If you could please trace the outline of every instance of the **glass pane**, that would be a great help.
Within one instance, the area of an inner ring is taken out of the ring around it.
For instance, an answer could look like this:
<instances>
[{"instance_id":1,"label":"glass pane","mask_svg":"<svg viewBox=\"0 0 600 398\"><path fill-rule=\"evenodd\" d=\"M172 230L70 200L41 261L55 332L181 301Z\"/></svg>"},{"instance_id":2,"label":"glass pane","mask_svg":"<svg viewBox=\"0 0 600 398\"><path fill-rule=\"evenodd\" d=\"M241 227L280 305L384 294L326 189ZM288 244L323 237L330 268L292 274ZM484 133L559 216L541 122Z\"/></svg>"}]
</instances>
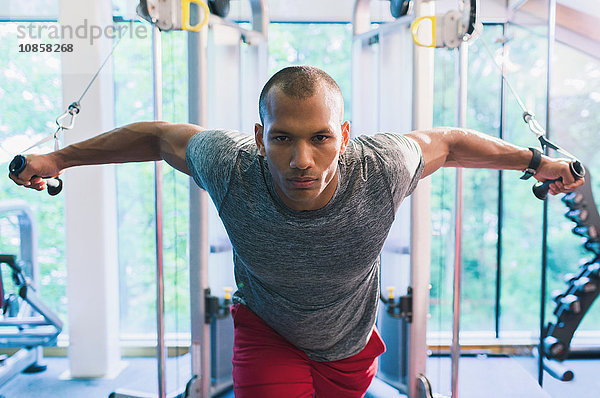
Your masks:
<instances>
[{"instance_id":1,"label":"glass pane","mask_svg":"<svg viewBox=\"0 0 600 398\"><path fill-rule=\"evenodd\" d=\"M351 92L351 53L352 34L351 24L315 24L271 23L269 29L269 71L270 75L286 66L295 65L312 65L322 69L333 77L341 88L344 97L345 109L345 120L351 120L350 96Z\"/></svg>"},{"instance_id":2,"label":"glass pane","mask_svg":"<svg viewBox=\"0 0 600 398\"><path fill-rule=\"evenodd\" d=\"M536 335L539 328L541 248L542 236L542 202L533 197L531 190L534 181L523 182L519 179L521 172L504 172L503 177L504 191L504 213L502 252L501 332L528 331ZM547 50L546 26L538 26L524 27L511 25L509 30L512 40L508 42L504 60L508 79L522 98L528 110L536 115L536 119L544 126L545 122L547 67L546 68ZM523 121L522 116L523 112L512 95L508 91L505 109L505 140L526 147L539 147L539 143Z\"/></svg>"},{"instance_id":3,"label":"glass pane","mask_svg":"<svg viewBox=\"0 0 600 398\"><path fill-rule=\"evenodd\" d=\"M442 168L431 176L432 182L431 205L432 230L431 255L431 286L430 306L431 320L428 326L430 332L452 330L452 297L454 257L454 223L456 176L455 168ZM449 126L456 125L456 91L455 52L449 51L435 51L434 94L434 126Z\"/></svg>"},{"instance_id":4,"label":"glass pane","mask_svg":"<svg viewBox=\"0 0 600 398\"><path fill-rule=\"evenodd\" d=\"M556 43L553 66L551 100L551 139L580 159L587 169L588 174L586 178L591 179L593 193L595 197L596 207L600 202L600 147L598 129L600 122L600 60L561 43ZM575 224L563 216L568 208L559 200L550 200L549 223L548 291L558 290L564 292L567 286L564 282L564 274L577 271L581 262L592 260L595 256L583 248L583 239L571 232ZM577 331L598 331L600 327L600 314L596 303L586 314ZM556 318L552 313L555 307L554 303L549 300L547 308L547 319L554 323Z\"/></svg>"},{"instance_id":5,"label":"glass pane","mask_svg":"<svg viewBox=\"0 0 600 398\"><path fill-rule=\"evenodd\" d=\"M18 37L18 23L0 23L0 103L0 133L2 168L7 171L8 163L13 157L41 139L54 133L56 129L55 119L63 112L62 103L60 65L60 53L49 52L19 52L19 44L28 43ZM66 303L66 281L64 220L62 196L51 197L44 193L18 187L5 176L0 181L0 200L24 200L32 209L37 221L38 237L38 261L40 269L40 294L43 301L65 321L67 312ZM2 221L0 236L0 252L7 254L18 254L19 239L15 220L10 217ZM53 140L46 144L33 149L27 153L45 153L53 150ZM32 23L33 27L47 27L56 24Z\"/></svg>"},{"instance_id":6,"label":"glass pane","mask_svg":"<svg viewBox=\"0 0 600 398\"><path fill-rule=\"evenodd\" d=\"M465 169L463 173L463 200L464 206L462 252L463 279L462 292L461 329L467 331L494 330L498 209L498 171ZM452 295L454 260L454 224L456 173L453 168L443 168L432 176L432 255L431 330L451 330L452 314ZM500 93L501 79L491 59L484 51L479 42L470 44L468 78L470 83L468 95L467 126L491 135L499 136L500 118ZM436 51L434 114L434 126L447 126L456 125L456 73L457 51L442 51ZM486 41L492 41L501 31L499 26L487 26L484 33Z\"/></svg>"},{"instance_id":7,"label":"glass pane","mask_svg":"<svg viewBox=\"0 0 600 398\"><path fill-rule=\"evenodd\" d=\"M125 164L117 166L119 260L120 264L120 304L121 332L124 337L148 333L155 334L156 326L156 267L154 205L154 163ZM189 288L187 267L188 205L188 178L163 162L163 250L165 305L165 324L167 333L176 332L189 332ZM153 118L153 88L151 42L151 32L148 24L143 24L149 34L132 38L125 35L114 53L115 93L116 102L115 117L117 126ZM162 32L163 62L163 119L174 122L187 121L187 47L184 32Z\"/></svg>"},{"instance_id":8,"label":"glass pane","mask_svg":"<svg viewBox=\"0 0 600 398\"><path fill-rule=\"evenodd\" d=\"M59 0L34 0L30 1L8 0L9 1L4 1L0 10L0 17L8 19L17 20L23 18L49 18L56 19L59 13Z\"/></svg>"},{"instance_id":9,"label":"glass pane","mask_svg":"<svg viewBox=\"0 0 600 398\"><path fill-rule=\"evenodd\" d=\"M463 270L463 296L461 316L461 329L467 331L493 331L495 326L496 277L497 261L498 217L498 187L499 173L494 170L465 169L463 175L463 196L464 206L462 252ZM485 51L480 41L476 40L470 45L468 79L470 83L467 108L467 126L493 136L500 136L501 80L492 60ZM487 26L483 36L486 42L493 42L501 33L501 26Z\"/></svg>"}]
</instances>

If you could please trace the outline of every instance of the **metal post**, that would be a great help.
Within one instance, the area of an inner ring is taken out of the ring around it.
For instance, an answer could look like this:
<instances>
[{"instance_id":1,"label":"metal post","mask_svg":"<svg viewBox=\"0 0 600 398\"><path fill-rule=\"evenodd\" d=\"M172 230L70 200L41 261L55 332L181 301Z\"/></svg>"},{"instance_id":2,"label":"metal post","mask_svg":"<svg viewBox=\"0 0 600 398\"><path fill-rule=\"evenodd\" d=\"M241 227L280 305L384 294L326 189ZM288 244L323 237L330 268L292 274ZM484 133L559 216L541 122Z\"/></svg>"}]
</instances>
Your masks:
<instances>
[{"instance_id":1,"label":"metal post","mask_svg":"<svg viewBox=\"0 0 600 398\"><path fill-rule=\"evenodd\" d=\"M208 287L208 195L196 185L190 177L189 183L190 219L190 236L189 240L190 254L189 270L190 274L191 343L192 379L191 398L208 398L210 393L210 325L205 322L205 291ZM188 32L189 121L200 126L207 126L207 70L208 66L207 53L208 28L204 27L200 32Z\"/></svg>"},{"instance_id":2,"label":"metal post","mask_svg":"<svg viewBox=\"0 0 600 398\"><path fill-rule=\"evenodd\" d=\"M191 178L189 184L190 225L189 250L191 333L191 354L192 380L189 397L194 398L209 398L211 390L210 325L205 322L205 293L208 286L208 261L209 253L208 230L208 194L197 186ZM208 114L208 25L199 32L188 32L188 82L189 122L205 127L209 125ZM250 0L253 30L262 33L266 40L269 23L267 4L266 0ZM259 80L263 81L266 76L268 57L266 41L259 44L257 57Z\"/></svg>"},{"instance_id":3,"label":"metal post","mask_svg":"<svg viewBox=\"0 0 600 398\"><path fill-rule=\"evenodd\" d=\"M497 238L496 268L495 317L495 336L497 340L500 336L501 307L500 305L502 289L502 254L503 232L503 170L498 170L498 202L497 211L498 217L497 232L498 240ZM506 101L506 83L503 77L500 77L501 86L500 93L500 117L499 138L505 139L506 115L505 109ZM506 37L508 33L508 22L503 23L503 37ZM505 41L502 45L503 55L507 49ZM502 63L502 76L504 76L504 63Z\"/></svg>"},{"instance_id":4,"label":"metal post","mask_svg":"<svg viewBox=\"0 0 600 398\"><path fill-rule=\"evenodd\" d=\"M460 309L461 287L461 251L462 229L463 207L463 172L462 168L457 168L456 183L456 202L455 225L455 252L453 298L453 332L451 358L452 362L451 383L452 398L458 398L458 373L460 354ZM459 59L457 63L458 93L457 104L458 108L457 123L459 127L466 127L467 91L468 46L465 41L460 46L458 52Z\"/></svg>"},{"instance_id":5,"label":"metal post","mask_svg":"<svg viewBox=\"0 0 600 398\"><path fill-rule=\"evenodd\" d=\"M413 319L410 325L408 359L408 394L410 398L420 397L420 378L426 376L427 358L427 325L429 309L431 261L431 208L430 204L431 190L431 177L421 180L412 195L411 204L411 259L410 282L413 289ZM434 60L434 50L430 48L425 48L414 45L412 70L413 82L413 129L429 129L433 126ZM415 17L435 15L435 1L417 0L414 5Z\"/></svg>"},{"instance_id":6,"label":"metal post","mask_svg":"<svg viewBox=\"0 0 600 398\"><path fill-rule=\"evenodd\" d=\"M160 161L155 161L155 212L156 246L156 276L157 301L156 305L157 311L157 349L158 373L158 398L165 398L166 394L165 365L165 348L164 333L165 329L164 318L164 288L163 265L162 228L162 166ZM154 120L162 120L162 76L161 35L159 29L156 24L153 24L153 34L152 38L153 46L153 80L154 102Z\"/></svg>"},{"instance_id":7,"label":"metal post","mask_svg":"<svg viewBox=\"0 0 600 398\"><path fill-rule=\"evenodd\" d=\"M543 387L543 356L544 348L543 343L545 323L546 288L547 280L547 245L548 223L548 201L544 199L543 210L543 231L542 242L541 287L540 310L540 340L538 350L543 355L538 355L538 384ZM556 0L549 0L548 19L548 41L547 64L547 80L546 103L546 138L551 139L550 120L551 75L551 70L553 51L553 44L555 40L556 8Z\"/></svg>"},{"instance_id":8,"label":"metal post","mask_svg":"<svg viewBox=\"0 0 600 398\"><path fill-rule=\"evenodd\" d=\"M155 227L156 249L156 286L157 300L156 304L157 338L157 367L158 389L158 398L166 398L166 373L165 369L166 359L164 314L164 283L163 260L163 228L162 230L163 214L162 187L163 185L161 161L156 161L154 181L155 189ZM154 120L162 120L162 59L161 36L160 31L156 24L153 24L152 39L153 83ZM143 393L121 389L109 395L112 398L137 398L148 397L147 393Z\"/></svg>"}]
</instances>

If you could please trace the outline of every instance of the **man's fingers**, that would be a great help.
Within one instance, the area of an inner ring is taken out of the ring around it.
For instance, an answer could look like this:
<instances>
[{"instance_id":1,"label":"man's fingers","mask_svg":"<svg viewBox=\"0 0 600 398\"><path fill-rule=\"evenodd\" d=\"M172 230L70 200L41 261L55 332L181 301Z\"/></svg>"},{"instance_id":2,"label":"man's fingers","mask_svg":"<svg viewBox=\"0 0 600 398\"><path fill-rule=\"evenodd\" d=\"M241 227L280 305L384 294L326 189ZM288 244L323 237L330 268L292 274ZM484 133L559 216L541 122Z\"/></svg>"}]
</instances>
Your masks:
<instances>
[{"instance_id":1,"label":"man's fingers","mask_svg":"<svg viewBox=\"0 0 600 398\"><path fill-rule=\"evenodd\" d=\"M562 193L567 193L573 191L585 183L585 178L581 178L576 180L571 184L564 184L560 179L554 182L549 185L549 194L556 195Z\"/></svg>"},{"instance_id":2,"label":"man's fingers","mask_svg":"<svg viewBox=\"0 0 600 398\"><path fill-rule=\"evenodd\" d=\"M554 189L554 190L558 192L564 189L564 185L562 181L561 180L557 180L553 185L555 186Z\"/></svg>"},{"instance_id":3,"label":"man's fingers","mask_svg":"<svg viewBox=\"0 0 600 398\"><path fill-rule=\"evenodd\" d=\"M47 182L41 177L35 176L27 180L23 179L22 176L23 173L20 173L18 177L11 173L9 173L9 178L14 181L18 185L19 185L40 191L46 189Z\"/></svg>"},{"instance_id":4,"label":"man's fingers","mask_svg":"<svg viewBox=\"0 0 600 398\"><path fill-rule=\"evenodd\" d=\"M584 177L574 181L573 183L569 184L564 184L564 188L571 191L583 185L585 181L585 179Z\"/></svg>"},{"instance_id":5,"label":"man's fingers","mask_svg":"<svg viewBox=\"0 0 600 398\"><path fill-rule=\"evenodd\" d=\"M23 180L23 179L18 177L11 173L9 173L9 178L13 180L16 184L24 186L28 186L31 184L29 180Z\"/></svg>"}]
</instances>

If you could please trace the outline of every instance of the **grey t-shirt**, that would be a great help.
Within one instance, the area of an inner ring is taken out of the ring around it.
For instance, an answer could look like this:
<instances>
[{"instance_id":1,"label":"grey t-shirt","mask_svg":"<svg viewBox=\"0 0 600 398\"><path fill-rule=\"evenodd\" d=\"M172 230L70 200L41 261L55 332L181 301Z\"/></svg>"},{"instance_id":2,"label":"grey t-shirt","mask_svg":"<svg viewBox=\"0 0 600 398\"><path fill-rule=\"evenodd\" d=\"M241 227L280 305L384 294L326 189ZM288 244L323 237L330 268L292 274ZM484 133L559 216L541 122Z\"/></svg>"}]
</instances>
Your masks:
<instances>
[{"instance_id":1,"label":"grey t-shirt","mask_svg":"<svg viewBox=\"0 0 600 398\"><path fill-rule=\"evenodd\" d=\"M379 134L351 139L338 164L338 184L335 194L328 204L318 210L296 211L288 208L277 195L266 160L258 152L252 136L233 131L215 130L197 133L188 144L186 160L195 182L209 193L217 209L233 246L234 271L238 290L234 296L234 302L243 303L292 344L305 352L314 361L331 361L346 358L356 354L365 347L375 322L379 295L379 255L400 202L414 190L424 168L419 144L409 138L395 134Z\"/></svg>"}]
</instances>

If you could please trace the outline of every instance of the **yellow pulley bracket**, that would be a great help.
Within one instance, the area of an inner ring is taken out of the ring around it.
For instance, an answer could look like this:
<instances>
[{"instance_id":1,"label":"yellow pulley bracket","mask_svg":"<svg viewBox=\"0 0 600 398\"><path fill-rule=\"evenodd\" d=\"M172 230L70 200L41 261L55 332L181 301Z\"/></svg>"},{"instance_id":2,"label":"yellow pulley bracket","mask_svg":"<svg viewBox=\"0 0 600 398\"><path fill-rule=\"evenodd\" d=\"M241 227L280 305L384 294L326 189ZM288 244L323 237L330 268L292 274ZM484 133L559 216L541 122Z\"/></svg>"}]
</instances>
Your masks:
<instances>
[{"instance_id":1,"label":"yellow pulley bracket","mask_svg":"<svg viewBox=\"0 0 600 398\"><path fill-rule=\"evenodd\" d=\"M172 0L168 1L162 0L141 0L136 10L138 15L152 23L156 24L161 31L175 30L200 31L208 22L210 14L210 10L206 2L201 0ZM191 6L192 2L198 6L198 23L192 26L191 19Z\"/></svg>"},{"instance_id":2,"label":"yellow pulley bracket","mask_svg":"<svg viewBox=\"0 0 600 398\"><path fill-rule=\"evenodd\" d=\"M390 286L385 289L388 290L388 299L393 300L395 296L394 295L395 286Z\"/></svg>"},{"instance_id":3,"label":"yellow pulley bracket","mask_svg":"<svg viewBox=\"0 0 600 398\"><path fill-rule=\"evenodd\" d=\"M411 26L411 31L415 44L423 47L450 48L455 48L459 47L461 43L474 37L480 33L483 27L479 20L478 9L479 0L464 1L462 10L451 10L446 13L432 16L425 16L415 19Z\"/></svg>"},{"instance_id":4,"label":"yellow pulley bracket","mask_svg":"<svg viewBox=\"0 0 600 398\"><path fill-rule=\"evenodd\" d=\"M181 0L182 18L182 29L196 32L201 30L208 22L210 11L208 5L204 1L198 0ZM199 18L200 22L195 25L191 25L190 16L190 3L195 3L199 5L202 9L203 18Z\"/></svg>"}]
</instances>

